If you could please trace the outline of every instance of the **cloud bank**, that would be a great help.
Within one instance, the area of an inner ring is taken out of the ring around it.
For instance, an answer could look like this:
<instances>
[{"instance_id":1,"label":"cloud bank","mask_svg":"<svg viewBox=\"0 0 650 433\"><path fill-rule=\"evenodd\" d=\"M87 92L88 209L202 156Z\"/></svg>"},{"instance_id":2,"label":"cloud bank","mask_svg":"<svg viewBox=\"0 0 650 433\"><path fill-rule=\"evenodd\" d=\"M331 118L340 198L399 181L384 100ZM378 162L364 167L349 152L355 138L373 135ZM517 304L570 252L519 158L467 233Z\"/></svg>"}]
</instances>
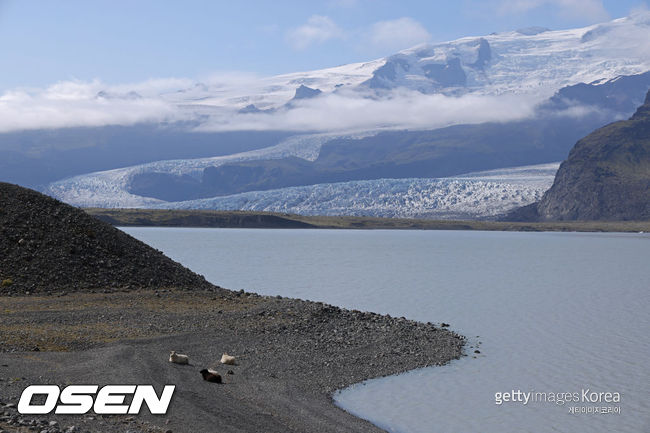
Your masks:
<instances>
[{"instance_id":1,"label":"cloud bank","mask_svg":"<svg viewBox=\"0 0 650 433\"><path fill-rule=\"evenodd\" d=\"M491 96L469 95L454 97L437 94L427 95L414 91L398 89L380 99L374 98L372 94L353 90L322 95L317 98L295 101L290 108L282 107L268 112L240 113L238 107L214 106L200 104L174 103L164 97L166 88L182 85L187 88L194 88L185 80L172 79L151 81L135 85L108 86L98 81L88 82L61 82L43 89L16 89L0 95L0 132L23 130L120 125L126 126L144 122L165 122L192 121L199 130L212 131L259 130L282 130L336 132L385 128L432 128L461 123L477 123L489 121L505 121L530 116L538 99L526 96ZM227 82L215 81L218 86L227 86Z\"/></svg>"},{"instance_id":2,"label":"cloud bank","mask_svg":"<svg viewBox=\"0 0 650 433\"><path fill-rule=\"evenodd\" d=\"M0 132L35 129L48 129L83 126L127 125L144 122L159 122L181 119L177 108L157 98L143 96L138 92L133 90L123 93L119 85L109 90L98 81L89 83L79 82L61 82L44 89L18 89L6 92L0 96ZM161 83L151 82L142 87L143 92L155 92L161 88Z\"/></svg>"},{"instance_id":3,"label":"cloud bank","mask_svg":"<svg viewBox=\"0 0 650 433\"><path fill-rule=\"evenodd\" d=\"M291 109L282 109L269 113L237 113L216 117L212 117L202 124L199 129L213 131L244 130L281 130L334 132L346 132L384 128L407 128L414 129L435 128L464 123L479 123L493 121L506 121L524 118L533 115L535 105L540 101L535 97L516 95L487 96L479 95L468 95L457 97L438 94L428 95L404 89L396 89L389 95L380 99L372 98L355 91L323 95L317 98L294 102Z\"/></svg>"}]
</instances>

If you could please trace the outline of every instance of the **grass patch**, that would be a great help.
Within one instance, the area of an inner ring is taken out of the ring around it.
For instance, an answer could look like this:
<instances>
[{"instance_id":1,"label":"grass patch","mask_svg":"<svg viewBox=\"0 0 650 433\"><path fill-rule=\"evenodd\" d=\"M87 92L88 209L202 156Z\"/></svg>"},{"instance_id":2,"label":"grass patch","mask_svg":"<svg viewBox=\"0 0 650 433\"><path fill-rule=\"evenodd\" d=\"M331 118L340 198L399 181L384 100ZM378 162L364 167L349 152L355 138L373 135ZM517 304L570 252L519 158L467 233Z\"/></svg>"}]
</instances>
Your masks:
<instances>
[{"instance_id":1,"label":"grass patch","mask_svg":"<svg viewBox=\"0 0 650 433\"><path fill-rule=\"evenodd\" d=\"M110 209L90 208L84 210L89 214L117 226L201 227L226 228L306 228L339 229L456 230L505 231L627 232L650 232L650 221L585 221L541 222L537 223L523 222L473 221L440 220L338 216L310 216L265 212L194 210L121 209Z\"/></svg>"}]
</instances>

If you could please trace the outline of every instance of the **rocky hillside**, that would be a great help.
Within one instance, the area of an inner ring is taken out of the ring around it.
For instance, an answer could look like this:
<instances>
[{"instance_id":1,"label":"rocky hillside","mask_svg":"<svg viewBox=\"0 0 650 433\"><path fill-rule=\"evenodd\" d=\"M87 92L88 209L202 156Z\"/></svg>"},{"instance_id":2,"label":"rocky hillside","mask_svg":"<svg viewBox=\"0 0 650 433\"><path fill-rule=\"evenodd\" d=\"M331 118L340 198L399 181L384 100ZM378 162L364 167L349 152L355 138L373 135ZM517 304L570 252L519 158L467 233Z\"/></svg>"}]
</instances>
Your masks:
<instances>
[{"instance_id":1,"label":"rocky hillside","mask_svg":"<svg viewBox=\"0 0 650 433\"><path fill-rule=\"evenodd\" d=\"M520 209L509 215L506 219L515 220L650 220L650 92L648 92L644 103L629 120L612 123L595 131L579 141L570 152L568 159L561 164L552 187L545 194L539 202Z\"/></svg>"},{"instance_id":2,"label":"rocky hillside","mask_svg":"<svg viewBox=\"0 0 650 433\"><path fill-rule=\"evenodd\" d=\"M163 255L163 254L106 223L98 220L75 208L32 190L8 183L0 183L0 294L68 290L178 287L183 288L212 287L205 279Z\"/></svg>"}]
</instances>

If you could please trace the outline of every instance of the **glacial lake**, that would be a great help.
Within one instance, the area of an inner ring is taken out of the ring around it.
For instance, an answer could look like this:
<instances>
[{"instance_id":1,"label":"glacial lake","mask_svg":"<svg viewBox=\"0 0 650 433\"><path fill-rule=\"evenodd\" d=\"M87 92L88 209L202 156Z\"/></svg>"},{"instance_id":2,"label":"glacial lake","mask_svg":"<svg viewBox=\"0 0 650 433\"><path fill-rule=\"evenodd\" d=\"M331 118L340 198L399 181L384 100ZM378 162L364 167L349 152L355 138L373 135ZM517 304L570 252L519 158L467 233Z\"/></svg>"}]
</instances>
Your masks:
<instances>
[{"instance_id":1,"label":"glacial lake","mask_svg":"<svg viewBox=\"0 0 650 433\"><path fill-rule=\"evenodd\" d=\"M389 314L426 322L448 322L454 330L468 337L465 357L446 366L421 369L397 376L370 380L336 393L335 400L340 407L391 432L484 432L650 432L650 236L646 234L528 233L461 231L384 231L161 228L122 228L222 287L321 301L348 308ZM528 401L505 401L504 392L517 400L524 400L523 393L531 393ZM580 401L558 403L568 398Z\"/></svg>"}]
</instances>

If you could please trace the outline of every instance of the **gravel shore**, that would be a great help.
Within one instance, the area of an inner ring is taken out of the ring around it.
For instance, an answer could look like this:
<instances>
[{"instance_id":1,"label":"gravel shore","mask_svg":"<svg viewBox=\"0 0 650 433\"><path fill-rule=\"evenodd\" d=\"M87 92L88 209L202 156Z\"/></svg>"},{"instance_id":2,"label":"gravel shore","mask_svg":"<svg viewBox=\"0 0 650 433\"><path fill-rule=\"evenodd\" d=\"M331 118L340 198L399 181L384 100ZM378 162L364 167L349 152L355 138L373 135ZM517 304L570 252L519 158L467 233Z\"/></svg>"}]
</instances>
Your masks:
<instances>
[{"instance_id":1,"label":"gravel shore","mask_svg":"<svg viewBox=\"0 0 650 433\"><path fill-rule=\"evenodd\" d=\"M333 391L370 378L396 374L424 366L441 365L461 356L464 338L438 326L364 312L346 310L324 304L285 298L268 297L214 288L203 290L147 290L4 297L0 298L0 351L0 430L17 431L21 422L34 431L60 432L73 425L78 431L129 432L259 432L377 432L382 430L337 408L332 401ZM43 418L19 417L13 408L26 385L43 383L64 384L153 384L159 391L165 383L178 385L167 416L154 416L143 413L138 416L50 416ZM216 368L224 379L223 385L203 382L199 370L207 367ZM168 363L170 350L189 354L191 365L185 366ZM235 355L239 361L233 366L220 365L219 360L223 352Z\"/></svg>"},{"instance_id":2,"label":"gravel shore","mask_svg":"<svg viewBox=\"0 0 650 433\"><path fill-rule=\"evenodd\" d=\"M441 365L461 356L465 338L440 327L366 312L351 311L320 303L225 290L216 286L143 243L80 210L19 186L0 183L0 431L53 433L94 432L379 432L378 428L334 406L332 392L370 378L391 375L426 366ZM22 416L15 411L21 392L30 384L55 384L61 387L71 384L151 384L160 392L165 384L177 385L167 415L152 416L145 408L138 416L103 416L92 413L74 416ZM199 372L205 368L215 368L223 378L223 384L205 382ZM170 350L189 355L190 365L171 364L168 360ZM237 365L225 366L218 363L224 352L237 356Z\"/></svg>"}]
</instances>

